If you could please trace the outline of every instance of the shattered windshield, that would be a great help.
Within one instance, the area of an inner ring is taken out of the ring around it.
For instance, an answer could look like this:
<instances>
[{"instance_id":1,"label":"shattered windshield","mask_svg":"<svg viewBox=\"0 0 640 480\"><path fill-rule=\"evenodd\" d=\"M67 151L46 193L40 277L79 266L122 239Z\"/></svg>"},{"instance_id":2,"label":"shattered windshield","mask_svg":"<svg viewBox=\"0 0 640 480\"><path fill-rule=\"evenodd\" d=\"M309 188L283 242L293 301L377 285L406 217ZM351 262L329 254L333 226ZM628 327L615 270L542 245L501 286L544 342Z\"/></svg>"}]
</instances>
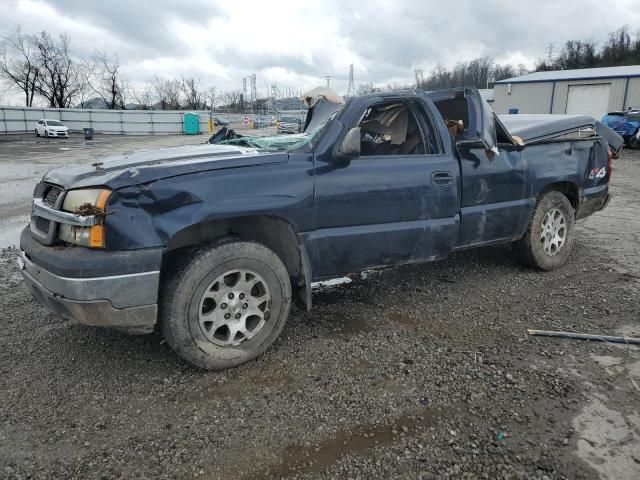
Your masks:
<instances>
[{"instance_id":1,"label":"shattered windshield","mask_svg":"<svg viewBox=\"0 0 640 480\"><path fill-rule=\"evenodd\" d=\"M328 117L319 125L313 131L297 134L262 136L244 136L238 135L233 138L228 138L214 143L224 145L233 145L272 151L293 151L301 149L305 147L312 148L316 141L328 123L338 115L341 109L335 111L332 115Z\"/></svg>"},{"instance_id":2,"label":"shattered windshield","mask_svg":"<svg viewBox=\"0 0 640 480\"><path fill-rule=\"evenodd\" d=\"M310 135L303 133L302 134L263 136L243 136L220 141L219 144L240 146L270 150L294 150L299 148L308 143Z\"/></svg>"}]
</instances>

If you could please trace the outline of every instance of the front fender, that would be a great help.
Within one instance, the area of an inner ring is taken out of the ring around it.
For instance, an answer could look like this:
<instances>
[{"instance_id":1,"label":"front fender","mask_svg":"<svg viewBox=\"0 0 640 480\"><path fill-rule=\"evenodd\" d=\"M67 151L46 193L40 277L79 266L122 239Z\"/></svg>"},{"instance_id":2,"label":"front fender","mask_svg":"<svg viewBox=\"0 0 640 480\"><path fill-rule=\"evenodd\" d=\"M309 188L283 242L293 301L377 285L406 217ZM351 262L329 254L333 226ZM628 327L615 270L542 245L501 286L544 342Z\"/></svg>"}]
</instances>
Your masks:
<instances>
[{"instance_id":1,"label":"front fender","mask_svg":"<svg viewBox=\"0 0 640 480\"><path fill-rule=\"evenodd\" d=\"M286 219L298 232L312 228L314 216L313 199L313 176L307 172L311 167L311 163L299 162L286 168L279 165L199 173L164 179L148 184L127 187L114 191L109 202L105 219L106 247L111 250L122 250L165 246L179 232L190 226L222 219L259 215L267 215Z\"/></svg>"}]
</instances>

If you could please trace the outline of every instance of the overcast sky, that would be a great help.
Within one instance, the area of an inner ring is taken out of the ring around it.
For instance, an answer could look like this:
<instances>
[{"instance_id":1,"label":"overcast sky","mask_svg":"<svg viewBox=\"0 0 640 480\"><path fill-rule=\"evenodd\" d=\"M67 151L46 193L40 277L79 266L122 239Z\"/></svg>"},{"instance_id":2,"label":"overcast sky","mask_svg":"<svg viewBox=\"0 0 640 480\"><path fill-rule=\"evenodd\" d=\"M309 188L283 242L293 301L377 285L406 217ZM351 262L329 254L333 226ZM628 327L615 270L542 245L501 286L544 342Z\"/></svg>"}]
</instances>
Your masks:
<instances>
[{"instance_id":1,"label":"overcast sky","mask_svg":"<svg viewBox=\"0 0 640 480\"><path fill-rule=\"evenodd\" d=\"M259 96L265 95L269 84L275 81L280 88L308 89L323 83L323 75L333 75L332 86L342 94L346 90L349 65L354 64L356 86L367 81L378 83L412 81L415 68L423 68L426 74L438 63L451 67L458 62L489 54L499 62L523 63L531 68L553 41L558 50L567 39L587 39L602 44L609 32L624 24L640 26L640 10L637 0L462 0L449 1L423 0L319 0L315 1L215 0L149 0L0 0L0 37L20 23L26 32L48 31L52 33L67 32L78 54L89 54L95 48L118 55L131 84L138 85L156 76L164 77L195 76L204 85L214 85L220 90L241 88L243 75L257 74Z\"/></svg>"}]
</instances>

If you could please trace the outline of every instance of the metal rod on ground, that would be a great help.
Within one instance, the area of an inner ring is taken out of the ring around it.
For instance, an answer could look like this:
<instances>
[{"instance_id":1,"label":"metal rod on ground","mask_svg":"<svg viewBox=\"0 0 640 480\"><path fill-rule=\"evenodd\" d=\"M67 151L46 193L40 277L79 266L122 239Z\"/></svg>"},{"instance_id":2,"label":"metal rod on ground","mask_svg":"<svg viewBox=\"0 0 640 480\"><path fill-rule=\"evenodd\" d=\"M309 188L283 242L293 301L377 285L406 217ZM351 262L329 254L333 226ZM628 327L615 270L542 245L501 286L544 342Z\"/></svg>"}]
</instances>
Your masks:
<instances>
[{"instance_id":1,"label":"metal rod on ground","mask_svg":"<svg viewBox=\"0 0 640 480\"><path fill-rule=\"evenodd\" d=\"M640 338L599 335L557 331L551 331L528 329L527 333L531 335L538 336L559 337L586 340L604 341L605 342L628 344L635 344L640 345Z\"/></svg>"}]
</instances>

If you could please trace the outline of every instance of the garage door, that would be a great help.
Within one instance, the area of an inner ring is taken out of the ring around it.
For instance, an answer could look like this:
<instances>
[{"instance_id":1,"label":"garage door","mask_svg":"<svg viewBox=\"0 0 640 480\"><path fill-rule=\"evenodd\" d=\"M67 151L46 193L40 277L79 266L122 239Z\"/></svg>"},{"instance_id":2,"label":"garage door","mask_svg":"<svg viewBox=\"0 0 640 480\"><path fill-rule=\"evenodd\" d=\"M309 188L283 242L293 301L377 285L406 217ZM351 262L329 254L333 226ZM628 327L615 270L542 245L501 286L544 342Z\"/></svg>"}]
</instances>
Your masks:
<instances>
[{"instance_id":1,"label":"garage door","mask_svg":"<svg viewBox=\"0 0 640 480\"><path fill-rule=\"evenodd\" d=\"M566 113L571 114L590 115L599 119L608 111L609 99L611 84L598 84L594 85L577 85L569 86Z\"/></svg>"}]
</instances>

